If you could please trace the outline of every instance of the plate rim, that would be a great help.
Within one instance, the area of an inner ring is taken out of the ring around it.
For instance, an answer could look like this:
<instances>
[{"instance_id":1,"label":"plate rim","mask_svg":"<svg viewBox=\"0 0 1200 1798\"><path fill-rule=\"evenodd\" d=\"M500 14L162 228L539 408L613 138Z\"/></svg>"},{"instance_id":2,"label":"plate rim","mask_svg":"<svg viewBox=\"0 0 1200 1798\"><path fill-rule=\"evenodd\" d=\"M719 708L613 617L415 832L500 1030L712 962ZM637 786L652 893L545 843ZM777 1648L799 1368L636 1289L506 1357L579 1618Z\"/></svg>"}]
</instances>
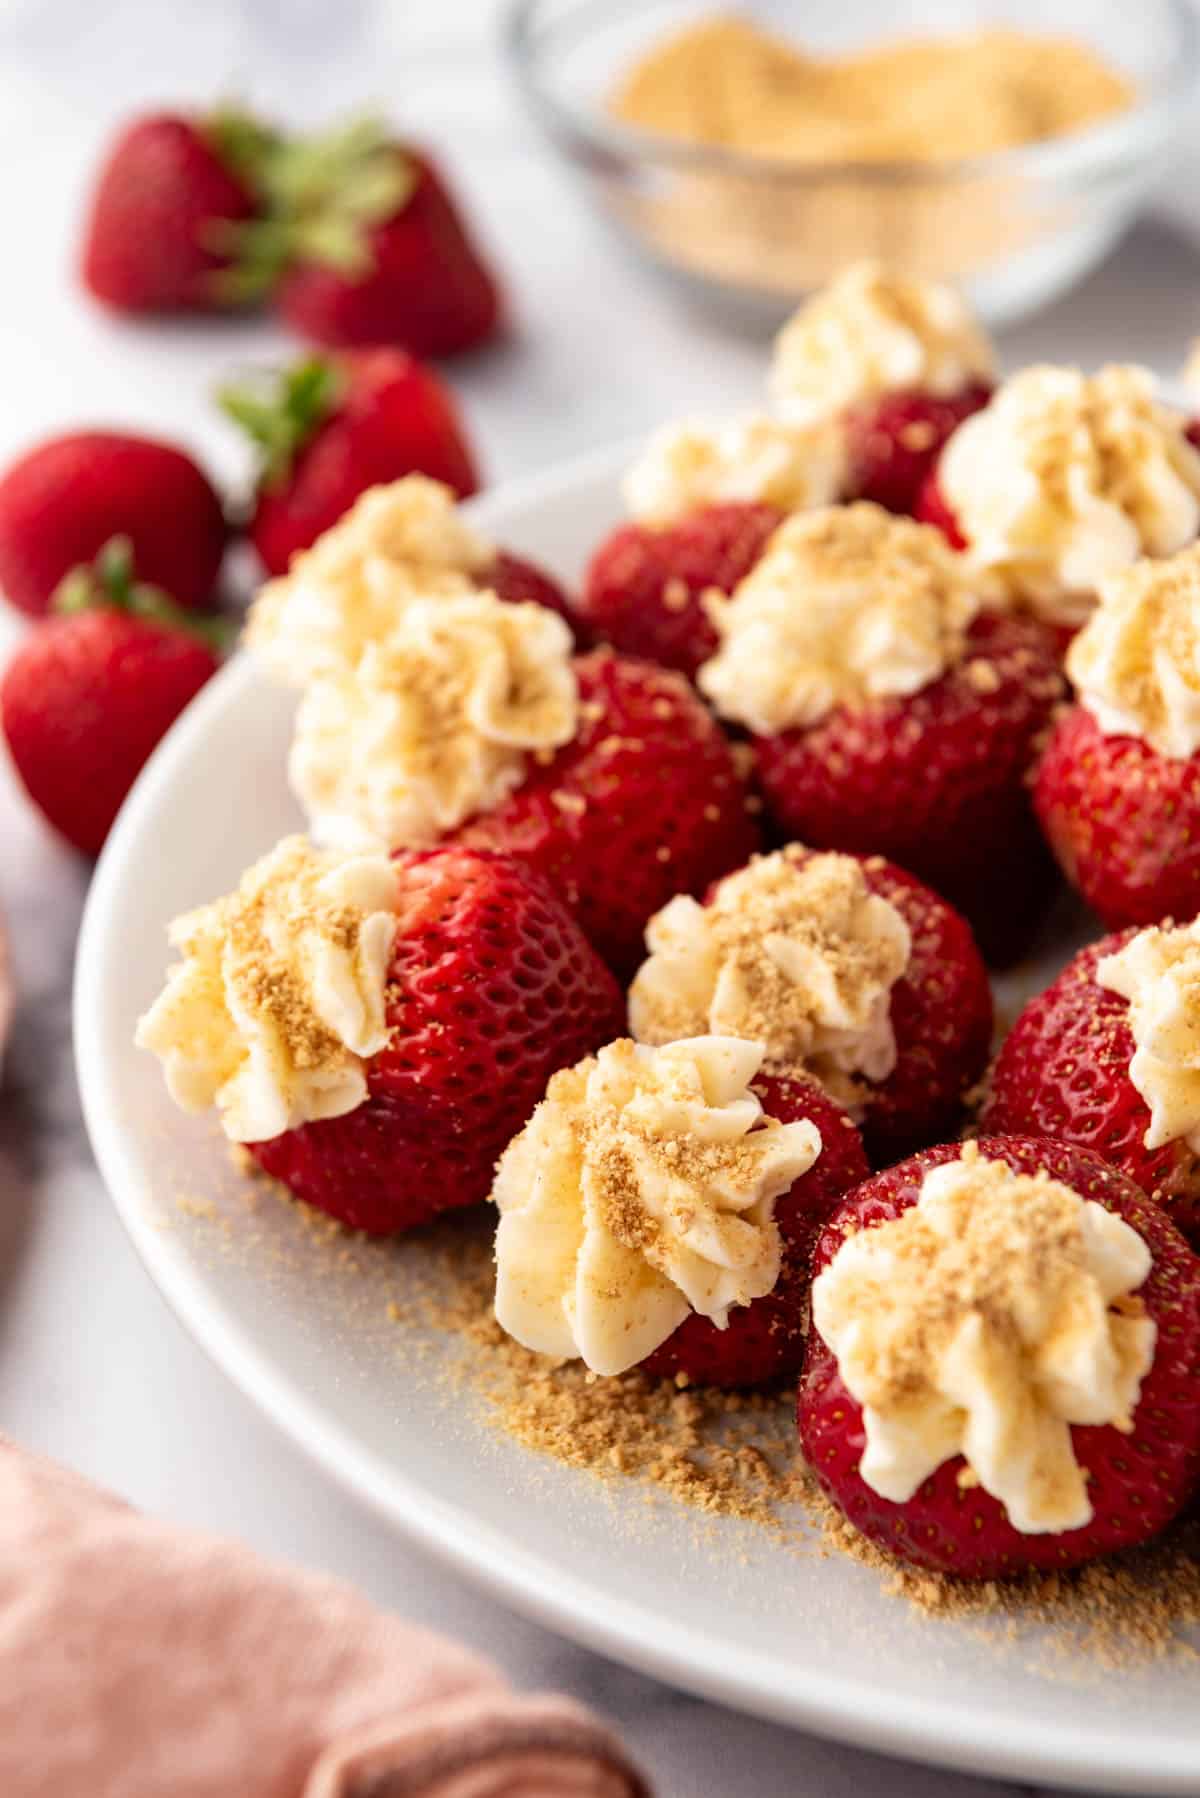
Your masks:
<instances>
[{"instance_id":1,"label":"plate rim","mask_svg":"<svg viewBox=\"0 0 1200 1798\"><path fill-rule=\"evenodd\" d=\"M1085 1743L1074 1725L1036 1724L1037 1738L1017 1747L1020 1733L998 1716L983 1729L959 1703L903 1698L812 1669L790 1670L776 1658L710 1644L656 1611L572 1576L429 1490L334 1423L229 1314L181 1245L187 1238L156 1227L151 1200L120 1126L116 1094L104 1051L100 995L109 927L119 908L126 866L141 840L143 821L212 729L262 677L246 652L238 652L187 708L149 759L124 805L95 870L80 926L72 1000L74 1053L85 1125L102 1179L146 1271L173 1313L226 1378L333 1483L416 1544L511 1608L596 1652L700 1697L866 1750L964 1772L1094 1790L1170 1795L1198 1792L1196 1757L1114 1731ZM552 504L592 482L610 481L628 464L628 445L591 452L554 470L503 484L469 505L469 516L481 529L502 528L508 512Z\"/></svg>"}]
</instances>

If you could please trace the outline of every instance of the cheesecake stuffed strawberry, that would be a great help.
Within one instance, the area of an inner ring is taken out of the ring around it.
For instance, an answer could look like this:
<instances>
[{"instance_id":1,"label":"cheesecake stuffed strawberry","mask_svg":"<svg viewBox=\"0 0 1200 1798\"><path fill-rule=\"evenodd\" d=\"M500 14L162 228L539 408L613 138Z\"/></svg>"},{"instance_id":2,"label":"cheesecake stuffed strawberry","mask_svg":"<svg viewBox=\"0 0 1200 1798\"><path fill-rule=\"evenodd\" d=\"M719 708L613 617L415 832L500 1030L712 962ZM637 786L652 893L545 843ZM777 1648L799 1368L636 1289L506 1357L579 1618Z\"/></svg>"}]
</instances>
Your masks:
<instances>
[{"instance_id":1,"label":"cheesecake stuffed strawberry","mask_svg":"<svg viewBox=\"0 0 1200 1798\"><path fill-rule=\"evenodd\" d=\"M755 1041L764 1053L759 1087L783 1087L798 1079L816 1079L859 1125L874 1160L883 1163L954 1130L960 1120L963 1096L984 1070L990 1044L993 1008L985 969L966 922L929 888L881 858L814 852L794 843L721 879L701 902L681 893L651 919L646 934L648 953L629 990L630 1029L637 1039L656 1045L707 1032Z\"/></svg>"},{"instance_id":2,"label":"cheesecake stuffed strawberry","mask_svg":"<svg viewBox=\"0 0 1200 1798\"><path fill-rule=\"evenodd\" d=\"M898 273L873 260L854 264L798 310L777 338L771 374L771 393L780 418L806 429L833 421L841 429L845 458L846 496L871 500L898 514L911 514L940 451L953 430L990 398L995 370L994 351L985 331L955 288Z\"/></svg>"},{"instance_id":3,"label":"cheesecake stuffed strawberry","mask_svg":"<svg viewBox=\"0 0 1200 1798\"><path fill-rule=\"evenodd\" d=\"M272 675L299 688L316 675L353 667L366 647L387 637L412 597L461 596L486 588L505 600L534 602L569 618L570 605L555 581L537 566L494 545L465 519L449 486L416 473L366 489L332 527L320 534L310 547L293 555L286 572L263 586L251 609L245 638Z\"/></svg>"},{"instance_id":4,"label":"cheesecake stuffed strawberry","mask_svg":"<svg viewBox=\"0 0 1200 1798\"><path fill-rule=\"evenodd\" d=\"M1051 863L1033 818L1027 781L1042 736L1064 691L1051 634L1036 621L991 608L991 589L934 530L862 502L793 516L775 533L767 553L727 601L711 604L720 646L698 674L698 684L723 719L752 733L759 785L779 833L817 848L885 856L916 874L966 915L988 960L1009 961L1025 947L1051 887Z\"/></svg>"},{"instance_id":5,"label":"cheesecake stuffed strawberry","mask_svg":"<svg viewBox=\"0 0 1200 1798\"><path fill-rule=\"evenodd\" d=\"M711 594L728 595L757 562L775 528L792 512L865 496L899 512L911 511L928 469L952 428L987 398L992 362L991 347L954 290L889 274L877 264L858 264L799 311L778 340L771 381L776 408L715 424L692 422L660 430L627 475L624 492L630 518L602 542L589 564L580 606L592 630L618 648L692 674L717 646L707 602Z\"/></svg>"},{"instance_id":6,"label":"cheesecake stuffed strawberry","mask_svg":"<svg viewBox=\"0 0 1200 1798\"><path fill-rule=\"evenodd\" d=\"M1200 1483L1200 1261L1168 1219L1133 1183L1091 1154L1061 1144L1000 1136L932 1149L873 1177L849 1196L827 1224L813 1259L812 1326L799 1400L800 1437L805 1459L824 1492L862 1534L901 1560L935 1572L982 1580L1066 1568L1149 1541L1187 1507Z\"/></svg>"},{"instance_id":7,"label":"cheesecake stuffed strawberry","mask_svg":"<svg viewBox=\"0 0 1200 1798\"><path fill-rule=\"evenodd\" d=\"M1127 1175L1172 1215L1188 1239L1200 1244L1200 921L1125 931L1088 946L1023 1010L1004 1043L993 1070L982 1122L988 1130L1051 1138L1090 1149Z\"/></svg>"},{"instance_id":8,"label":"cheesecake stuffed strawberry","mask_svg":"<svg viewBox=\"0 0 1200 1798\"><path fill-rule=\"evenodd\" d=\"M530 1349L557 1358L580 1358L597 1375L616 1375L632 1369L728 1386L751 1385L797 1369L803 1356L809 1253L819 1226L867 1167L857 1130L835 1101L809 1080L760 1083L761 1045L730 1037L702 1036L655 1047L621 1039L552 1078L543 1101L499 1161L492 1195L500 1214L496 1242L496 1317L507 1332Z\"/></svg>"},{"instance_id":9,"label":"cheesecake stuffed strawberry","mask_svg":"<svg viewBox=\"0 0 1200 1798\"><path fill-rule=\"evenodd\" d=\"M570 630L561 618L537 603L508 603L485 591L410 599L387 638L369 643L354 664L331 668L309 680L298 710L290 761L291 783L321 840L422 847L449 841L506 852L534 867L563 898L609 963L620 972L637 963L644 921L677 891L697 891L751 853L758 839L730 745L682 676L605 651L574 657Z\"/></svg>"},{"instance_id":10,"label":"cheesecake stuffed strawberry","mask_svg":"<svg viewBox=\"0 0 1200 1798\"><path fill-rule=\"evenodd\" d=\"M1144 557L1170 556L1192 543L1200 529L1200 455L1187 438L1187 418L1160 401L1148 370L1116 364L1089 376L1075 368L1037 365L1023 370L998 389L987 406L961 425L949 439L923 495L918 515L941 526L975 565L1003 583L1015 603L1051 624L1065 641L1090 616L1102 581Z\"/></svg>"},{"instance_id":11,"label":"cheesecake stuffed strawberry","mask_svg":"<svg viewBox=\"0 0 1200 1798\"><path fill-rule=\"evenodd\" d=\"M1079 700L1058 722L1039 765L1033 800L1045 833L1068 878L1110 928L1192 916L1200 910L1200 547L1194 546L1174 557L1140 562L1101 583L1099 605L1072 643L1065 663Z\"/></svg>"},{"instance_id":12,"label":"cheesecake stuffed strawberry","mask_svg":"<svg viewBox=\"0 0 1200 1798\"><path fill-rule=\"evenodd\" d=\"M138 1026L138 1043L161 1058L171 1094L187 1112L215 1109L225 1134L296 1195L350 1226L381 1234L401 1231L487 1197L495 1158L532 1110L554 1070L608 1039L622 1025L622 995L577 926L536 875L503 857L455 848L399 855L338 856L297 837L285 840L247 871L234 892L175 921L169 937L178 954L163 991Z\"/></svg>"},{"instance_id":13,"label":"cheesecake stuffed strawberry","mask_svg":"<svg viewBox=\"0 0 1200 1798\"><path fill-rule=\"evenodd\" d=\"M619 649L692 675L716 645L707 603L711 594L728 594L755 565L775 529L794 510L832 503L841 497L846 467L840 433L834 426L792 427L763 413L712 426L695 422L658 431L626 479L625 494L630 517L603 541L588 564L579 609L592 633Z\"/></svg>"}]
</instances>

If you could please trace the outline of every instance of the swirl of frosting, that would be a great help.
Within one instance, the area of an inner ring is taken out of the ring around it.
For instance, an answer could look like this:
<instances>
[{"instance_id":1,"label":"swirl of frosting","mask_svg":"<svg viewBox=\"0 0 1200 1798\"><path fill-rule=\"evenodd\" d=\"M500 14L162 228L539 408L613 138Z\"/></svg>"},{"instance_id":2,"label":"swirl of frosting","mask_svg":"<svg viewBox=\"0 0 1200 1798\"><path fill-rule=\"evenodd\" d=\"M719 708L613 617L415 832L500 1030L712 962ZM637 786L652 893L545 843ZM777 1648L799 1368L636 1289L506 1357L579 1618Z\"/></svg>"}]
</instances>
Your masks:
<instances>
[{"instance_id":1,"label":"swirl of frosting","mask_svg":"<svg viewBox=\"0 0 1200 1798\"><path fill-rule=\"evenodd\" d=\"M396 927L397 880L394 865L382 855L347 859L316 852L304 837L291 837L247 870L235 892L180 917L171 924L168 938L182 959L170 968L164 990L138 1025L136 1041L162 1059L169 1092L182 1109L194 1113L216 1105L225 1134L234 1142L263 1142L303 1123L340 1116L356 1108L367 1097L366 1062L386 1044L385 986Z\"/></svg>"},{"instance_id":2,"label":"swirl of frosting","mask_svg":"<svg viewBox=\"0 0 1200 1798\"><path fill-rule=\"evenodd\" d=\"M1189 545L1200 529L1200 457L1185 437L1185 419L1157 401L1152 374L1134 366L1110 366L1091 377L1067 367L1033 366L1002 385L987 406L960 425L947 444L938 466L938 483L969 545L970 561L1002 578L1016 599L1055 624L1078 625L1091 611L1100 582L1144 556L1167 556Z\"/></svg>"},{"instance_id":3,"label":"swirl of frosting","mask_svg":"<svg viewBox=\"0 0 1200 1798\"><path fill-rule=\"evenodd\" d=\"M309 685L298 710L289 766L291 782L319 839L348 846L380 841L391 848L427 846L474 814L494 807L523 781L530 752L555 750L573 737L578 721L571 632L562 619L539 604L507 604L488 591L466 597L411 601L386 641L369 646L353 668L329 672Z\"/></svg>"},{"instance_id":4,"label":"swirl of frosting","mask_svg":"<svg viewBox=\"0 0 1200 1798\"><path fill-rule=\"evenodd\" d=\"M1136 1048L1128 1069L1132 1083L1151 1111L1143 1146L1153 1150L1179 1138L1200 1154L1200 919L1182 927L1153 927L1139 932L1124 947L1097 962L1096 983L1123 996L1129 1003L1129 1023Z\"/></svg>"},{"instance_id":5,"label":"swirl of frosting","mask_svg":"<svg viewBox=\"0 0 1200 1798\"><path fill-rule=\"evenodd\" d=\"M663 526L706 506L730 502L769 503L786 512L830 504L839 497L846 479L846 455L841 433L826 425L796 428L762 413L713 425L695 422L665 427L653 436L644 453L626 476L624 491L631 516L647 524Z\"/></svg>"},{"instance_id":6,"label":"swirl of frosting","mask_svg":"<svg viewBox=\"0 0 1200 1798\"><path fill-rule=\"evenodd\" d=\"M862 704L876 698L911 695L939 678L963 653L966 629L983 604L984 586L936 529L891 515L868 501L792 516L773 534L762 557L727 600L713 595L710 609L721 640L717 652L699 671L697 682L722 716L764 735L814 724L839 704Z\"/></svg>"},{"instance_id":7,"label":"swirl of frosting","mask_svg":"<svg viewBox=\"0 0 1200 1798\"><path fill-rule=\"evenodd\" d=\"M879 1082L895 1069L897 1051L890 1013L891 989L907 968L912 948L909 928L894 904L870 891L861 865L854 857L835 853L812 855L792 845L724 878L706 905L684 894L673 898L646 926L648 956L635 978L629 994L630 1028L638 1040L659 1044L704 1032L759 1041L767 1070L805 1068L853 1114L862 1115L860 1077Z\"/></svg>"},{"instance_id":8,"label":"swirl of frosting","mask_svg":"<svg viewBox=\"0 0 1200 1798\"><path fill-rule=\"evenodd\" d=\"M802 426L840 414L848 407L895 392L913 390L940 397L953 397L975 382L991 380L995 359L990 341L956 288L891 272L876 260L853 264L797 311L777 337L771 375L771 393L783 417Z\"/></svg>"},{"instance_id":9,"label":"swirl of frosting","mask_svg":"<svg viewBox=\"0 0 1200 1798\"><path fill-rule=\"evenodd\" d=\"M294 556L286 574L265 584L250 609L245 640L277 679L300 688L316 675L353 666L365 648L389 634L410 599L468 594L494 557L493 547L465 523L450 487L415 473L365 491L335 526L323 533L309 549Z\"/></svg>"},{"instance_id":10,"label":"swirl of frosting","mask_svg":"<svg viewBox=\"0 0 1200 1798\"><path fill-rule=\"evenodd\" d=\"M1085 1526L1093 1516L1085 1476L1074 1454L1070 1425L1108 1425L1130 1432L1142 1380L1152 1365L1157 1330L1134 1295L1150 1272L1151 1255L1142 1237L1124 1220L1044 1173L1024 1175L964 1144L961 1158L926 1173L918 1201L897 1218L851 1234L812 1285L813 1324L836 1357L842 1380L863 1411L866 1445L858 1468L865 1483L885 1498L902 1505L938 1467L959 1454L981 1487L1001 1502L1013 1527L1025 1534L1057 1533Z\"/></svg>"},{"instance_id":11,"label":"swirl of frosting","mask_svg":"<svg viewBox=\"0 0 1200 1798\"><path fill-rule=\"evenodd\" d=\"M1070 645L1065 665L1082 703L1106 734L1138 736L1167 758L1186 759L1200 750L1200 547L1194 546L1171 558L1141 561L1109 578L1100 586L1100 603Z\"/></svg>"},{"instance_id":12,"label":"swirl of frosting","mask_svg":"<svg viewBox=\"0 0 1200 1798\"><path fill-rule=\"evenodd\" d=\"M620 1040L552 1078L543 1101L498 1164L493 1197L501 1213L496 1240L496 1318L507 1332L532 1350L563 1358L580 1357L597 1374L616 1375L644 1360L692 1312L726 1328L730 1310L771 1292L780 1274L781 1244L773 1216L775 1201L814 1164L821 1150L820 1134L810 1121L783 1124L767 1118L749 1086L762 1060L759 1045L733 1039L702 1037L655 1048Z\"/></svg>"}]
</instances>

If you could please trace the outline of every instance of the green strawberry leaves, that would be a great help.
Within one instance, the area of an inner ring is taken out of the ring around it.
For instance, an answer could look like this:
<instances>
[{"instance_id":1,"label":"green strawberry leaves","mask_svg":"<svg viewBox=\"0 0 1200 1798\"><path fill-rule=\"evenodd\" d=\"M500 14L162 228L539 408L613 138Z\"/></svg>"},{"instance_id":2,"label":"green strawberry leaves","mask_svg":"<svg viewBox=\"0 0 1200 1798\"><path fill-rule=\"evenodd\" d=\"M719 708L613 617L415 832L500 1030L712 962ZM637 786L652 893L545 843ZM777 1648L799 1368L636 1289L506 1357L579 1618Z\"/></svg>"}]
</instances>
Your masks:
<instances>
[{"instance_id":1,"label":"green strawberry leaves","mask_svg":"<svg viewBox=\"0 0 1200 1798\"><path fill-rule=\"evenodd\" d=\"M338 404L344 385L342 374L330 360L313 355L282 369L258 371L219 389L217 397L222 410L250 436L260 452L259 485L279 486L287 479L296 456Z\"/></svg>"},{"instance_id":2,"label":"green strawberry leaves","mask_svg":"<svg viewBox=\"0 0 1200 1798\"><path fill-rule=\"evenodd\" d=\"M366 115L314 136L289 138L259 125L249 116L231 108L215 115L208 128L220 155L260 199L260 217L247 221L214 221L209 244L228 258L230 265L216 276L222 300L232 304L249 303L267 296L288 268L298 262L318 262L352 279L367 275L372 267L370 230L402 210L417 186L417 166L394 143L384 120Z\"/></svg>"},{"instance_id":3,"label":"green strawberry leaves","mask_svg":"<svg viewBox=\"0 0 1200 1798\"><path fill-rule=\"evenodd\" d=\"M183 631L199 639L218 656L227 652L236 634L236 625L231 618L193 613L177 606L164 590L135 579L133 547L129 537L120 534L106 541L91 564L79 565L65 575L53 595L52 608L57 614L67 616L98 608L117 609L169 629Z\"/></svg>"}]
</instances>

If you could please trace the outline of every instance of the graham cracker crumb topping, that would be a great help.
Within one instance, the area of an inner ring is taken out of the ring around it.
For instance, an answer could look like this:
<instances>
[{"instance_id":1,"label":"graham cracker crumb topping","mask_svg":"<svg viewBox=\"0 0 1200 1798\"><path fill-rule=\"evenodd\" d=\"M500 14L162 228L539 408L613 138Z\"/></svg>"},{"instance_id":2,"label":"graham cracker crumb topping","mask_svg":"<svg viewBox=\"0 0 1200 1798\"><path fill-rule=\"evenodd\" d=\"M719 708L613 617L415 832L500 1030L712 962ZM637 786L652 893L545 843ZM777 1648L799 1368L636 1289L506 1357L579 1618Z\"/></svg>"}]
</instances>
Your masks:
<instances>
[{"instance_id":1,"label":"graham cracker crumb topping","mask_svg":"<svg viewBox=\"0 0 1200 1798\"><path fill-rule=\"evenodd\" d=\"M1108 579L1100 588L1100 604L1070 645L1066 668L1084 705L1107 734L1139 736L1164 756L1185 760L1200 750L1200 548L1195 545L1171 558L1141 561Z\"/></svg>"},{"instance_id":2,"label":"graham cracker crumb topping","mask_svg":"<svg viewBox=\"0 0 1200 1798\"><path fill-rule=\"evenodd\" d=\"M496 1315L506 1330L529 1348L560 1357L580 1356L596 1373L619 1374L646 1358L693 1310L724 1328L730 1310L770 1291L778 1278L781 1253L773 1202L818 1158L821 1136L811 1123L780 1124L766 1118L748 1086L762 1059L758 1045L709 1036L654 1049L621 1040L551 1079L546 1097L499 1162L493 1196L498 1207Z\"/></svg>"},{"instance_id":3,"label":"graham cracker crumb topping","mask_svg":"<svg viewBox=\"0 0 1200 1798\"><path fill-rule=\"evenodd\" d=\"M328 674L309 685L298 712L290 762L291 782L321 838L333 842L380 841L391 847L428 845L475 813L492 808L522 782L529 755L552 755L575 734L579 717L570 630L562 619L541 605L505 603L488 591L466 597L411 602L387 641L369 646L353 669Z\"/></svg>"},{"instance_id":4,"label":"graham cracker crumb topping","mask_svg":"<svg viewBox=\"0 0 1200 1798\"><path fill-rule=\"evenodd\" d=\"M630 990L630 1024L638 1040L660 1044L706 1031L744 1038L763 1044L766 1072L807 1070L854 1114L862 1114L861 1078L884 1080L895 1066L896 1047L890 1019L890 992L909 964L911 940L907 924L894 905L870 891L862 865L853 857L834 853L813 855L794 844L724 878L706 905L680 894L652 919L646 930L649 953Z\"/></svg>"},{"instance_id":5,"label":"graham cracker crumb topping","mask_svg":"<svg viewBox=\"0 0 1200 1798\"><path fill-rule=\"evenodd\" d=\"M911 695L934 681L963 657L966 631L988 596L988 586L948 545L938 529L895 517L868 501L794 515L773 534L761 559L727 600L714 597L709 608L721 638L718 653L699 670L698 683L722 716L764 734L815 724L838 704L861 706L879 697Z\"/></svg>"},{"instance_id":6,"label":"graham cracker crumb topping","mask_svg":"<svg viewBox=\"0 0 1200 1798\"><path fill-rule=\"evenodd\" d=\"M1027 1533L1055 1533L1084 1526L1093 1516L1085 1478L1072 1450L1071 1424L1110 1424L1128 1432L1143 1378L1153 1361L1155 1327L1134 1295L1150 1272L1151 1256L1142 1238L1121 1219L1047 1174L1021 1175L967 1143L959 1159L926 1173L918 1202L896 1219L851 1235L813 1284L813 1324L836 1356L843 1381L863 1409L866 1445L859 1468L865 1482L886 1498L903 1504L938 1466L960 1453L980 1485L1003 1503L1014 1528Z\"/></svg>"},{"instance_id":7,"label":"graham cracker crumb topping","mask_svg":"<svg viewBox=\"0 0 1200 1798\"><path fill-rule=\"evenodd\" d=\"M385 857L342 858L318 853L303 837L291 837L246 872L236 892L175 920L168 937L183 959L169 971L165 990L138 1025L137 1042L162 1058L171 1095L188 1111L217 1106L225 1133L241 1143L268 1139L302 1122L344 1114L366 1098L365 1061L385 1045L385 978L397 921L395 868Z\"/></svg>"}]
</instances>

